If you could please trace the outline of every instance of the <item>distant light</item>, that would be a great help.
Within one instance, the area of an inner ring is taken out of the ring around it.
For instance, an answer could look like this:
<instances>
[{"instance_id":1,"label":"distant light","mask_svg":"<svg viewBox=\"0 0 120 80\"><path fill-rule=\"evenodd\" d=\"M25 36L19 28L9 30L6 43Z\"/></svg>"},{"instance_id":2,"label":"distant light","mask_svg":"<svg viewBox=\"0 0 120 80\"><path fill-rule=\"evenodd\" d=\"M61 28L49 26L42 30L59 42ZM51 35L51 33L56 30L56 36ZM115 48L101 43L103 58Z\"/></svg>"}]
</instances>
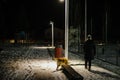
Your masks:
<instances>
[{"instance_id":1,"label":"distant light","mask_svg":"<svg viewBox=\"0 0 120 80\"><path fill-rule=\"evenodd\" d=\"M9 43L15 43L15 40L13 39L9 41L11 42Z\"/></svg>"},{"instance_id":2,"label":"distant light","mask_svg":"<svg viewBox=\"0 0 120 80\"><path fill-rule=\"evenodd\" d=\"M59 0L60 2L64 2L64 0Z\"/></svg>"},{"instance_id":3,"label":"distant light","mask_svg":"<svg viewBox=\"0 0 120 80\"><path fill-rule=\"evenodd\" d=\"M53 24L52 20L51 22L50 20L50 24Z\"/></svg>"}]
</instances>

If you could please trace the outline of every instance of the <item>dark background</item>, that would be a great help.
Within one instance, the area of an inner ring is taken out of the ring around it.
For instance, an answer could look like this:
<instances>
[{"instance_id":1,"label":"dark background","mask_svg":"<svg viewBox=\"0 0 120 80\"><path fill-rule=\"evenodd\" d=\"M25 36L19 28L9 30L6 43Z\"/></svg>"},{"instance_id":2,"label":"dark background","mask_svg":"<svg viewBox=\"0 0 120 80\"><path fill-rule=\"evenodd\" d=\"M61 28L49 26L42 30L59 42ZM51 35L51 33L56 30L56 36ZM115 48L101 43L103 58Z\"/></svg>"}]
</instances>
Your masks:
<instances>
[{"instance_id":1,"label":"dark background","mask_svg":"<svg viewBox=\"0 0 120 80\"><path fill-rule=\"evenodd\" d=\"M34 39L39 39L43 38L39 36L42 36L44 35L45 28L46 29L52 26L49 23L52 21L55 23L55 27L57 27L63 29L64 29L64 3L61 3L57 0L4 0L0 1L0 39L4 39L3 38L7 39L14 38L15 33L21 32L22 31L30 33ZM119 29L120 23L119 19L120 17L119 6L119 2L116 0L88 0L87 2L87 6L88 32L89 33L91 32L90 27L91 29L91 18L92 20L92 24L93 28L92 33L95 39L98 40L104 40L105 36L105 16L107 10L108 15L107 13L108 19L107 17L108 22L108 26L107 28L108 34L107 32L108 38L108 40L112 41L116 41L120 40L120 33ZM84 0L70 0L70 26L73 26L77 28L80 24L82 31L83 34L84 32L84 9Z\"/></svg>"}]
</instances>

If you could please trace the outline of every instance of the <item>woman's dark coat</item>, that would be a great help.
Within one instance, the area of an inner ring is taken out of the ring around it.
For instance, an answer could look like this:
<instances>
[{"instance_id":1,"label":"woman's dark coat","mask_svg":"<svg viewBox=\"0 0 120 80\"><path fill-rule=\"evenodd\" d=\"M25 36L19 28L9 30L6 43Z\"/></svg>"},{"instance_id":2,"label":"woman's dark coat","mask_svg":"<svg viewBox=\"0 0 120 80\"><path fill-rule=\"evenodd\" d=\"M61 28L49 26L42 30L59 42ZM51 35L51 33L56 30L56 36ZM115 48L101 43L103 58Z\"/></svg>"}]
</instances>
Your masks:
<instances>
[{"instance_id":1,"label":"woman's dark coat","mask_svg":"<svg viewBox=\"0 0 120 80\"><path fill-rule=\"evenodd\" d=\"M94 43L93 40L87 40L84 44L84 48L83 46L84 50L84 54L85 52L84 58L88 60L93 60L96 53L96 48Z\"/></svg>"}]
</instances>

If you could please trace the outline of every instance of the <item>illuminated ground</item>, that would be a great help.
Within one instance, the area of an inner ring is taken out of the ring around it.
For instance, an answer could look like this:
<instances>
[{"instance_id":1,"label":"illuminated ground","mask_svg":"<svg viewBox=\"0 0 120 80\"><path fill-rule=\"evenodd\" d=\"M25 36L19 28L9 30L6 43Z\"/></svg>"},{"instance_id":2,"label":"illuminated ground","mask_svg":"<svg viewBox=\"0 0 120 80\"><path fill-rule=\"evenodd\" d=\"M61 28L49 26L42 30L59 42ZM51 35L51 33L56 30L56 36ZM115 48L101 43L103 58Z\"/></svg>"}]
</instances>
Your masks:
<instances>
[{"instance_id":1,"label":"illuminated ground","mask_svg":"<svg viewBox=\"0 0 120 80\"><path fill-rule=\"evenodd\" d=\"M67 80L64 74L60 71L56 71L56 62L51 59L53 58L49 56L47 48L43 47L28 47L30 48L26 47L10 47L12 48L8 48L0 53L1 62L0 67L0 78L1 76L0 80Z\"/></svg>"},{"instance_id":2,"label":"illuminated ground","mask_svg":"<svg viewBox=\"0 0 120 80\"><path fill-rule=\"evenodd\" d=\"M70 55L70 59L73 59L69 61L72 63L71 64L72 67L80 74L84 77L84 80L120 80L120 75L119 75L108 70L104 68L100 67L96 64L94 63L98 63L100 62L96 60L91 62L93 63L92 64L91 71L88 71L88 70L84 68L84 61L85 60L81 59L81 55L79 58L77 55L72 54ZM116 67L112 66L114 70L115 68L116 70ZM103 65L107 65L105 62ZM74 57L75 58L72 57L73 55ZM120 68L119 69L120 71Z\"/></svg>"},{"instance_id":3,"label":"illuminated ground","mask_svg":"<svg viewBox=\"0 0 120 80\"><path fill-rule=\"evenodd\" d=\"M56 71L56 62L52 60L53 51L54 50L49 47L49 49L48 49L45 47L40 47L34 46L26 47L20 46L14 47L15 46L11 47L6 47L0 54L0 80L67 80L66 76L61 72L63 71ZM88 71L87 69L84 69L84 62L79 56L69 53L69 64L80 74L84 77L84 80L120 80L119 75L105 69L98 66L94 64L92 66L92 71Z\"/></svg>"}]
</instances>

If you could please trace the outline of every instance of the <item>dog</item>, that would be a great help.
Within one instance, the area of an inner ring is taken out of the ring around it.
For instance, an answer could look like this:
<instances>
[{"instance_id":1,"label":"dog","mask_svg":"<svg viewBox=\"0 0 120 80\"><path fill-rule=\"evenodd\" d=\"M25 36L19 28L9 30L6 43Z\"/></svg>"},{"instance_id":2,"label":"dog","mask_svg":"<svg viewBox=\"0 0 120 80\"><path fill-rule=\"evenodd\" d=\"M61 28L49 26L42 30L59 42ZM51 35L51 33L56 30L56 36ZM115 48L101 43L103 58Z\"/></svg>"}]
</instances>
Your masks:
<instances>
[{"instance_id":1,"label":"dog","mask_svg":"<svg viewBox=\"0 0 120 80\"><path fill-rule=\"evenodd\" d=\"M55 58L53 59L57 61L57 66L56 70L59 70L59 67L62 67L62 65L68 65L68 59L64 57L60 57L62 58Z\"/></svg>"}]
</instances>

